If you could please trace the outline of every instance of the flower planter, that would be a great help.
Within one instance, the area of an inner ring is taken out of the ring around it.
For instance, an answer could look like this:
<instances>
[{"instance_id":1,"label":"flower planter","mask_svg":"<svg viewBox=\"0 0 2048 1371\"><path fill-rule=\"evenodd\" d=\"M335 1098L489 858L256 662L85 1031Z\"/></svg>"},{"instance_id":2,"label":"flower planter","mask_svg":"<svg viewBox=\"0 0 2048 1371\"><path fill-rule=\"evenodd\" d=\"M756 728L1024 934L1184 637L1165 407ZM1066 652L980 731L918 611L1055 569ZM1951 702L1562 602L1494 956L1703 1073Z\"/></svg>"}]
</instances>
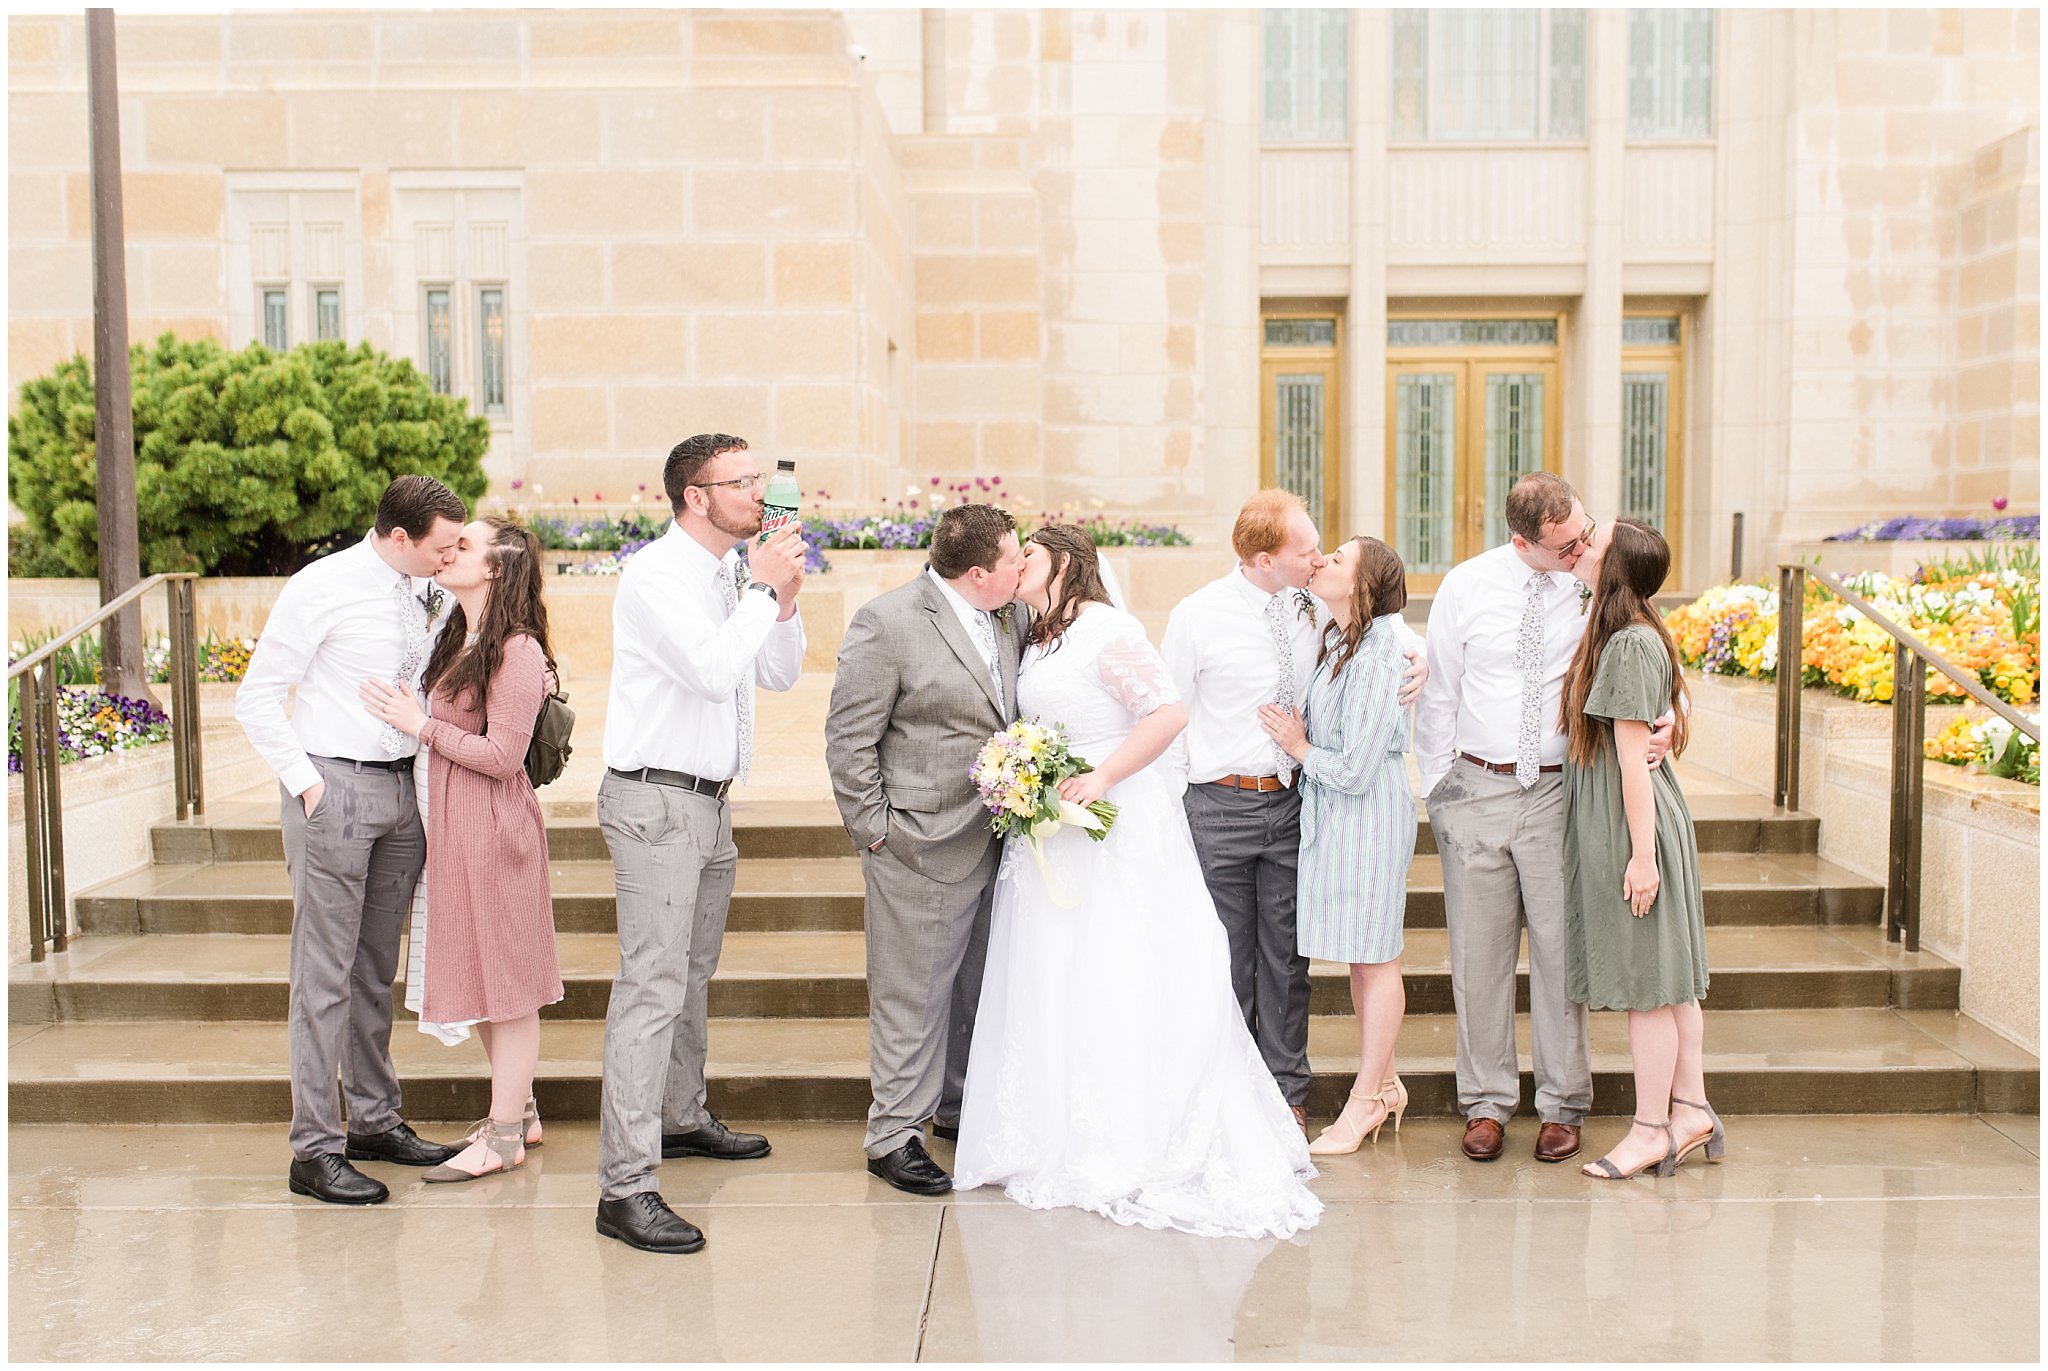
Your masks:
<instances>
[{"instance_id":1,"label":"flower planter","mask_svg":"<svg viewBox=\"0 0 2048 1371\"><path fill-rule=\"evenodd\" d=\"M1861 542L1856 541L1801 541L1792 544L1792 558L1839 576L1874 571L1909 579L1922 566L2009 552L2039 545L2019 540L1933 541L1910 540ZM1767 574L1775 576L1774 567Z\"/></svg>"}]
</instances>

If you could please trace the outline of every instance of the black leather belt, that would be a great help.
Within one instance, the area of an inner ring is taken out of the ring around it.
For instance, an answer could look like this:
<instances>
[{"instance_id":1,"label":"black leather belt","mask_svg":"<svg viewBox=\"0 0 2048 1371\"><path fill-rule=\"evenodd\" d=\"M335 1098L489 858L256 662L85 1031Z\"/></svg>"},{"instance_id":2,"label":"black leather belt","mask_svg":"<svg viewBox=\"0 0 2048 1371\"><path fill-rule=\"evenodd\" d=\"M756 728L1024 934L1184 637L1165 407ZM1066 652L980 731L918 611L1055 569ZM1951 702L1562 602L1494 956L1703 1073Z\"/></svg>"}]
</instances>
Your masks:
<instances>
[{"instance_id":1,"label":"black leather belt","mask_svg":"<svg viewBox=\"0 0 2048 1371\"><path fill-rule=\"evenodd\" d=\"M733 784L733 780L714 781L678 771L649 768L626 771L607 767L609 774L626 779L687 790L723 801Z\"/></svg>"},{"instance_id":2,"label":"black leather belt","mask_svg":"<svg viewBox=\"0 0 2048 1371\"><path fill-rule=\"evenodd\" d=\"M317 760L344 767L350 767L359 772L365 769L392 772L412 771L415 763L412 757L394 759L364 760L336 757L321 757Z\"/></svg>"}]
</instances>

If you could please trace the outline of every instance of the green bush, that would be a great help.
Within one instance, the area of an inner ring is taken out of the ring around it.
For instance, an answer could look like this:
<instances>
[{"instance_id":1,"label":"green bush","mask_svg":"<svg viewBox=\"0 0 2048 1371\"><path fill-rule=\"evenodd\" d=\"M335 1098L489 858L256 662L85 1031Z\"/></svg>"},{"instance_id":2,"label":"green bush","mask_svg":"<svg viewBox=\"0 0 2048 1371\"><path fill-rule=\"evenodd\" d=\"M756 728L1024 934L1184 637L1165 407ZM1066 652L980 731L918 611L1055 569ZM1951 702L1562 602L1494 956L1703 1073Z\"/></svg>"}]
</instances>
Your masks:
<instances>
[{"instance_id":1,"label":"green bush","mask_svg":"<svg viewBox=\"0 0 2048 1371\"><path fill-rule=\"evenodd\" d=\"M211 340L182 341L168 333L132 354L138 521L143 573L189 570L228 575L286 575L322 553L354 541L373 524L376 504L388 481L401 474L434 475L473 505L487 484L480 464L490 436L487 421L468 415L466 401L438 395L409 361L333 341L306 344L280 355L256 343L236 353ZM89 361L79 355L21 387L18 413L9 420L9 494L26 518L33 543L72 575L97 575L94 404Z\"/></svg>"}]
</instances>

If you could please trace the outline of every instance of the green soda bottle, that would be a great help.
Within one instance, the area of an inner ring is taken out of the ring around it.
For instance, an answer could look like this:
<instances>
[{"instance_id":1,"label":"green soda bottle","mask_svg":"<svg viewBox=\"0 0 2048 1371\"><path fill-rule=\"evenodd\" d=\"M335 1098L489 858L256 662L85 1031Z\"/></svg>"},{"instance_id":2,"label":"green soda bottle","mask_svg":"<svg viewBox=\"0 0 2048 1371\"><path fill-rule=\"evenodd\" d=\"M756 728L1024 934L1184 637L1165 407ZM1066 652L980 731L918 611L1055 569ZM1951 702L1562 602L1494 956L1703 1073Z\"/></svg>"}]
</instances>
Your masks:
<instances>
[{"instance_id":1,"label":"green soda bottle","mask_svg":"<svg viewBox=\"0 0 2048 1371\"><path fill-rule=\"evenodd\" d=\"M764 505L759 542L764 543L779 528L796 520L798 515L799 491L794 473L795 465L792 459L778 459L776 472L767 483L764 493Z\"/></svg>"}]
</instances>

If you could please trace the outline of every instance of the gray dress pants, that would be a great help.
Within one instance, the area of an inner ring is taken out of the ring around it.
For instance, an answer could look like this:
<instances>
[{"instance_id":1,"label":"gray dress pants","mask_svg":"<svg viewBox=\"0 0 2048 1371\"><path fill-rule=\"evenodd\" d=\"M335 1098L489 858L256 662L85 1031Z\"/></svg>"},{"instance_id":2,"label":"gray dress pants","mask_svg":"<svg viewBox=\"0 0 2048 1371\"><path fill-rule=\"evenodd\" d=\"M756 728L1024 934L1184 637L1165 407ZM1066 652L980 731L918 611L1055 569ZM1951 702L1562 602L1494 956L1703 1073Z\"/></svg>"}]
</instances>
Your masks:
<instances>
[{"instance_id":1,"label":"gray dress pants","mask_svg":"<svg viewBox=\"0 0 2048 1371\"><path fill-rule=\"evenodd\" d=\"M335 1082L339 1070L349 1132L383 1133L400 1122L401 1090L389 1053L392 1024L392 993L401 935L424 860L425 844L410 765L394 772L316 757L311 759L326 788L310 819L301 800L280 789L282 835L294 906L290 946L288 1033L293 1105L289 1144L300 1160L344 1151L343 1119Z\"/></svg>"},{"instance_id":2,"label":"gray dress pants","mask_svg":"<svg viewBox=\"0 0 2048 1371\"><path fill-rule=\"evenodd\" d=\"M1184 802L1194 844L1217 914L1228 935L1231 980L1242 1014L1268 1068L1290 1106L1305 1106L1310 1086L1308 1054L1309 959L1297 951L1296 913L1301 799L1297 788L1265 793L1198 783L1188 788Z\"/></svg>"},{"instance_id":3,"label":"gray dress pants","mask_svg":"<svg viewBox=\"0 0 2048 1371\"><path fill-rule=\"evenodd\" d=\"M1515 1034L1516 969L1523 930L1527 931L1530 1005L1536 1108L1541 1121L1580 1125L1593 1102L1586 1008L1566 996L1564 841L1564 799L1561 773L1547 773L1525 792L1514 776L1497 774L1460 759L1426 799L1440 853L1457 1028L1457 1077L1460 1109L1468 1119L1484 1117L1504 1123L1518 1110L1520 1085Z\"/></svg>"},{"instance_id":4,"label":"gray dress pants","mask_svg":"<svg viewBox=\"0 0 2048 1371\"><path fill-rule=\"evenodd\" d=\"M607 774L599 785L597 816L614 863L620 969L612 991L604 1039L599 1146L600 1195L610 1200L656 1189L663 1131L691 1131L706 1125L707 986L719 961L736 871L737 854L728 804L705 794Z\"/></svg>"},{"instance_id":5,"label":"gray dress pants","mask_svg":"<svg viewBox=\"0 0 2048 1371\"><path fill-rule=\"evenodd\" d=\"M957 1124L983 974L1000 842L993 842L977 867L961 882L937 882L909 868L888 849L863 854L872 1099L863 1149L871 1160L889 1154L913 1136L920 1136L926 1119Z\"/></svg>"}]
</instances>

